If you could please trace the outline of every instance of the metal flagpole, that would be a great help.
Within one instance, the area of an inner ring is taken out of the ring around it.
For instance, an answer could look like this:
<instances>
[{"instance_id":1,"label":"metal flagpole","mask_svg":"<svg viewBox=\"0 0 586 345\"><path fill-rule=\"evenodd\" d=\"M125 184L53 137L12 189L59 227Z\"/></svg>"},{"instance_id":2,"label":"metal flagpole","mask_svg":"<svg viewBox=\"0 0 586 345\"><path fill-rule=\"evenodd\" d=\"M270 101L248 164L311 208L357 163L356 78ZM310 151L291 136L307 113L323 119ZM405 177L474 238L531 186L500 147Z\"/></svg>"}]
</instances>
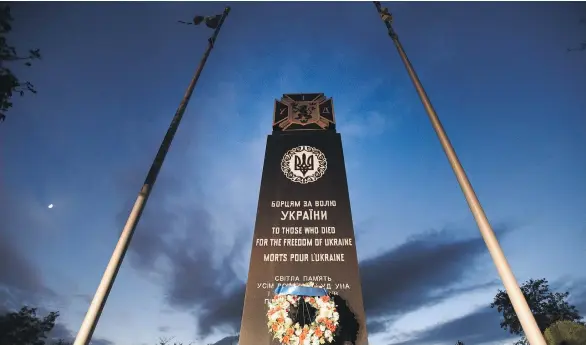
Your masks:
<instances>
[{"instance_id":1,"label":"metal flagpole","mask_svg":"<svg viewBox=\"0 0 586 345\"><path fill-rule=\"evenodd\" d=\"M90 341L115 279L121 265L135 229L160 171L163 163L195 87L216 40L223 23L230 11L230 7L226 7L218 22L213 34L208 40L208 46L172 120L144 182L133 207L99 285L83 321L73 345L88 345Z\"/></svg>"},{"instance_id":2,"label":"metal flagpole","mask_svg":"<svg viewBox=\"0 0 586 345\"><path fill-rule=\"evenodd\" d=\"M468 178L428 97L399 40L398 36L391 26L392 16L387 9L382 9L379 1L374 1L377 10L388 30L388 34L392 39L414 85L454 172L488 249L521 324L526 337L531 345L547 345L526 300L523 295L496 237Z\"/></svg>"}]
</instances>

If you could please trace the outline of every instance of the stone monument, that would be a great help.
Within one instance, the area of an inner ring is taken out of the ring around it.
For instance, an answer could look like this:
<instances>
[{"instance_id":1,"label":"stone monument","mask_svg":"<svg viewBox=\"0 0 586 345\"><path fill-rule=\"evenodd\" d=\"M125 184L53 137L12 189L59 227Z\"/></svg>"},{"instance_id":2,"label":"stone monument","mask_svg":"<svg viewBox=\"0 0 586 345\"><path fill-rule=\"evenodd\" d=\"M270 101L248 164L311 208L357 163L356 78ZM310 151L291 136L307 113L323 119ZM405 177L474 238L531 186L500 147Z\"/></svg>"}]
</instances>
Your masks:
<instances>
[{"instance_id":1,"label":"stone monument","mask_svg":"<svg viewBox=\"0 0 586 345\"><path fill-rule=\"evenodd\" d=\"M278 285L313 283L324 286L333 295L340 311L340 334L336 336L334 344L368 345L366 323L348 190L344 159L340 134L336 132L333 102L321 93L304 94L284 94L282 100L275 100L273 131L267 140L250 264L239 341L239 345L261 345L278 344L269 333L267 326L267 303ZM344 320L343 309L351 315L350 321Z\"/></svg>"}]
</instances>

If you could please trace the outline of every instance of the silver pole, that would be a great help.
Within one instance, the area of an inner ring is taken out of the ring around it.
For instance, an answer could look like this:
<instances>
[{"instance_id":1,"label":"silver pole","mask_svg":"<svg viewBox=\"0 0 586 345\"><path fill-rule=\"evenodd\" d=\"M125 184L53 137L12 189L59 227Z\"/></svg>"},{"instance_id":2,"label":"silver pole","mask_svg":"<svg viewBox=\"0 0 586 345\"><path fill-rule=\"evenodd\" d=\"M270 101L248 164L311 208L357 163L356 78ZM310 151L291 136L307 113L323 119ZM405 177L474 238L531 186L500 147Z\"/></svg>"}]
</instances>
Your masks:
<instances>
[{"instance_id":1,"label":"silver pole","mask_svg":"<svg viewBox=\"0 0 586 345\"><path fill-rule=\"evenodd\" d=\"M429 99L394 30L391 25L392 18L388 12L382 10L380 2L374 1L375 5L379 14L387 26L388 32L394 43L413 83L443 148L477 224L509 297L520 322L526 337L531 345L547 345L538 326L527 302L520 289L516 279L483 209L465 172L447 135Z\"/></svg>"},{"instance_id":2,"label":"silver pole","mask_svg":"<svg viewBox=\"0 0 586 345\"><path fill-rule=\"evenodd\" d=\"M198 80L216 40L222 25L231 8L226 7L216 29L208 41L208 46L176 112L149 171L132 209L99 285L87 312L74 342L74 345L88 345L91 339L96 326L125 255L131 240L134 232L156 180L173 139Z\"/></svg>"}]
</instances>

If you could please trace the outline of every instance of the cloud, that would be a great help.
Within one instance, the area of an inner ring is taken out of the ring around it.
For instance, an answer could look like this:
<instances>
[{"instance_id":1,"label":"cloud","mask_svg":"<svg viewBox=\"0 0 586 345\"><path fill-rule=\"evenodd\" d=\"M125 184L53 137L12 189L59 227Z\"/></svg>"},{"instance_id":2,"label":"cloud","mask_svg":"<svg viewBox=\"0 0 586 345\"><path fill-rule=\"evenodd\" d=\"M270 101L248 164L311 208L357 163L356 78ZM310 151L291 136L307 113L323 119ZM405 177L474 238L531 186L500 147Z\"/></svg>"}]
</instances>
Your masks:
<instances>
[{"instance_id":1,"label":"cloud","mask_svg":"<svg viewBox=\"0 0 586 345\"><path fill-rule=\"evenodd\" d=\"M360 265L365 307L369 320L375 320L379 317L397 317L410 311L438 303L443 300L462 293L493 285L493 281L477 285L458 287L460 281L466 278L465 272L473 272L478 259L487 254L483 240L479 237L469 239L449 240L450 231L444 230L439 232L431 232L412 238L406 242L376 257L362 261ZM504 233L506 229L502 228L499 232Z\"/></svg>"},{"instance_id":2,"label":"cloud","mask_svg":"<svg viewBox=\"0 0 586 345\"><path fill-rule=\"evenodd\" d=\"M168 333L170 331L170 327L168 326L160 326L156 329L160 332L163 333Z\"/></svg>"},{"instance_id":3,"label":"cloud","mask_svg":"<svg viewBox=\"0 0 586 345\"><path fill-rule=\"evenodd\" d=\"M427 329L423 331L414 333L412 338L406 341L393 343L392 345L403 345L436 344L443 343L452 344L459 340L463 341L466 344L479 344L510 339L511 335L504 330L497 327L487 326L488 325L498 325L500 321L500 314L492 308L485 307L463 316Z\"/></svg>"},{"instance_id":4,"label":"cloud","mask_svg":"<svg viewBox=\"0 0 586 345\"><path fill-rule=\"evenodd\" d=\"M191 311L196 321L198 334L207 336L219 330L233 334L240 327L245 288L231 267L238 260L244 241L235 241L224 256L218 245L210 212L200 205L161 203L164 199L171 200L162 187L157 195L156 207L151 207L158 219L153 223L142 221L136 233L136 241L130 246L136 269L155 269L156 260L164 261L166 299L169 305L177 309ZM486 255L485 245L480 237L469 239L455 239L450 237L451 229L440 231L431 231L410 239L404 243L360 263L365 307L371 328L370 333L384 332L387 325L402 315L426 306L430 306L457 295L495 285L494 280L474 285L460 286L460 282L475 272L477 260ZM498 231L501 235L510 231L503 227ZM244 231L240 234L251 235L250 231ZM149 213L145 212L145 217L150 219Z\"/></svg>"},{"instance_id":5,"label":"cloud","mask_svg":"<svg viewBox=\"0 0 586 345\"><path fill-rule=\"evenodd\" d=\"M463 341L465 344L472 343L470 344L488 343L506 340L514 340L517 338L501 328L495 327L488 327L485 325L499 325L501 321L501 314L494 309L487 306L478 309L468 314L452 320L437 325L424 330L412 333L409 340L405 341L392 343L392 345L420 345L441 343L452 344L459 340ZM561 279L552 283L551 287L553 291L571 291L569 302L577 307L578 311L585 310L586 304L586 288L584 288L584 280Z\"/></svg>"},{"instance_id":6,"label":"cloud","mask_svg":"<svg viewBox=\"0 0 586 345\"><path fill-rule=\"evenodd\" d=\"M90 345L115 345L115 343L109 340L101 338L93 338L90 343Z\"/></svg>"},{"instance_id":7,"label":"cloud","mask_svg":"<svg viewBox=\"0 0 586 345\"><path fill-rule=\"evenodd\" d=\"M26 303L33 303L39 300L42 294L51 292L42 283L40 273L23 254L11 242L6 235L0 231L0 306L4 309L15 309Z\"/></svg>"},{"instance_id":8,"label":"cloud","mask_svg":"<svg viewBox=\"0 0 586 345\"><path fill-rule=\"evenodd\" d=\"M36 220L32 215L29 205L19 194L10 190L4 186L0 186L2 191L0 195L0 205L4 205L0 209L0 251L0 308L7 310L19 309L23 305L29 303L34 305L44 298L55 298L55 293L44 284L40 270L28 259L24 251L26 247L21 246L18 229L22 229L27 232L35 230Z\"/></svg>"},{"instance_id":9,"label":"cloud","mask_svg":"<svg viewBox=\"0 0 586 345\"><path fill-rule=\"evenodd\" d=\"M378 135L383 133L391 124L391 119L383 117L378 111L368 111L358 120L351 120L343 122L340 126L339 132L344 133L344 138L360 137Z\"/></svg>"},{"instance_id":10,"label":"cloud","mask_svg":"<svg viewBox=\"0 0 586 345\"><path fill-rule=\"evenodd\" d=\"M586 319L586 289L581 289L583 290L579 292L575 295L573 299L573 303L576 307L576 308L582 317L583 320Z\"/></svg>"},{"instance_id":11,"label":"cloud","mask_svg":"<svg viewBox=\"0 0 586 345\"><path fill-rule=\"evenodd\" d=\"M38 206L6 188L0 188L3 192L0 196L0 219L3 219L0 223L0 314L19 310L25 305L37 308L40 315L46 315L50 310L49 303L63 298L45 284L40 269L26 256L26 248L20 244L27 242L26 237L42 230L42 224L34 215ZM57 322L48 336L55 339L73 340L73 333L64 325ZM91 341L91 345L114 345L110 340L96 338ZM16 229L24 229L24 233L16 231Z\"/></svg>"},{"instance_id":12,"label":"cloud","mask_svg":"<svg viewBox=\"0 0 586 345\"><path fill-rule=\"evenodd\" d=\"M236 246L220 251L221 247L214 235L213 219L209 211L194 201L204 199L202 195L193 195L183 198L182 187L177 180L168 173L161 176L138 225L129 250L129 258L133 267L161 279L166 289L166 302L175 309L191 311L195 314L199 333L205 335L211 334L214 328L239 323L244 292L241 288L242 284L231 268L231 264L241 248ZM234 303L228 312L222 311L221 306L230 302ZM128 213L120 213L119 219L121 223ZM236 305L236 312L231 309Z\"/></svg>"},{"instance_id":13,"label":"cloud","mask_svg":"<svg viewBox=\"0 0 586 345\"><path fill-rule=\"evenodd\" d=\"M383 332L387 329L387 325L386 322L382 321L369 321L371 320L367 321L367 327L368 331L370 334L374 334Z\"/></svg>"},{"instance_id":14,"label":"cloud","mask_svg":"<svg viewBox=\"0 0 586 345\"><path fill-rule=\"evenodd\" d=\"M57 340L61 339L70 342L74 342L74 337L72 332L67 327L60 323L56 323L54 327L50 333L50 338ZM112 341L106 339L94 337L91 341L89 345L115 345Z\"/></svg>"},{"instance_id":15,"label":"cloud","mask_svg":"<svg viewBox=\"0 0 586 345\"><path fill-rule=\"evenodd\" d=\"M227 336L216 342L212 345L237 345L238 341L238 336Z\"/></svg>"},{"instance_id":16,"label":"cloud","mask_svg":"<svg viewBox=\"0 0 586 345\"><path fill-rule=\"evenodd\" d=\"M570 304L575 306L578 312L582 317L583 320L586 320L586 279L573 279L570 277L565 277L551 283L552 290L562 292L569 291L570 293L568 300Z\"/></svg>"},{"instance_id":17,"label":"cloud","mask_svg":"<svg viewBox=\"0 0 586 345\"><path fill-rule=\"evenodd\" d=\"M157 222L137 229L136 235L137 239L131 246L133 267L148 271L156 268L156 263L159 259L168 263L161 270L165 276L166 300L170 306L182 310L191 310L196 316L199 334L208 335L216 328L227 326L227 330L234 331L233 325L239 324L241 315L244 295L243 286L230 267L239 248L235 247L225 255L216 260L218 254L213 233L210 214L203 208L194 205L190 207L185 207L173 214L161 212ZM174 231L175 236L160 236L160 229L170 229L180 221L185 230L180 236L181 231ZM162 227L153 227L157 223Z\"/></svg>"},{"instance_id":18,"label":"cloud","mask_svg":"<svg viewBox=\"0 0 586 345\"><path fill-rule=\"evenodd\" d=\"M218 331L233 334L238 331L241 321L245 287L243 281L248 259L252 235L251 224L238 224L239 218L232 214L236 219L227 219L205 192L205 186L196 186L200 171L184 163L195 154L187 146L173 145L174 160L181 156L181 165L176 165L170 160L162 171L129 248L129 260L134 268L156 279L164 289L166 303L174 309L191 312L194 318L199 336L208 336ZM443 301L457 295L494 285L493 281L461 286L461 282L473 275L479 259L487 255L485 244L479 236L469 239L456 239L450 236L452 228L439 231L431 231L409 239L404 243L361 262L360 266L370 334L382 332L402 315ZM228 155L220 149L224 161L232 163L226 167L206 166L206 179L222 183L222 210L229 206L236 210L256 198L243 196L259 193L246 179L252 172L239 170L235 177L230 174L224 176L234 164L234 160L247 162L253 147L255 157L263 150L265 138L263 134L259 145L252 145L257 138L247 138L240 142L237 154ZM124 172L123 187L118 189L126 195L134 197L139 187L135 182L143 177L145 164L140 164L140 169ZM371 113L370 122L384 128L387 123L378 113ZM119 216L120 223L125 222L131 204L129 199L128 207ZM502 235L510 230L503 226L498 232ZM216 150L205 150L210 155L216 155ZM153 158L145 155L145 162ZM191 176L187 180L179 176Z\"/></svg>"},{"instance_id":19,"label":"cloud","mask_svg":"<svg viewBox=\"0 0 586 345\"><path fill-rule=\"evenodd\" d=\"M253 214L256 204L254 195L258 195L258 185L249 181L258 180L266 135L265 130L244 135L240 130L232 132L233 144L215 140L217 135L227 136L226 130L214 132L220 119L264 123L263 128L270 129L271 98L281 96L273 93L270 97L248 97L251 101L243 102L249 91L230 88L230 98L214 100L214 104L225 104L231 107L238 103L247 104L246 112L239 106L234 111L207 104L200 105L196 112L207 115L198 119L200 147L187 154L184 147L173 145L173 161L182 156L180 165L169 159L158 180L129 249L129 258L134 268L157 278L165 290L165 298L168 305L176 309L190 312L194 315L199 335L206 336L217 330L236 332L240 326L244 295L244 285L242 281L245 277L252 233L248 218L242 220L239 213ZM404 313L439 302L456 294L480 288L476 286L457 287L458 282L475 267L475 259L486 253L482 239L449 241L444 238L450 231L429 233L360 263L367 314L372 325L371 333L384 330L387 324ZM380 104L370 98L381 86L381 80L369 80L364 82L357 93L354 86L331 96L335 98L339 128L346 137L360 137L377 130L381 133L393 125L400 108L405 108L398 97L392 97L395 103ZM134 197L139 187L135 182L143 178L145 164L141 164L141 168L127 176L132 177L124 194ZM302 89L294 78L284 78L293 73L284 73L277 82L288 85L284 93ZM194 181L203 176L206 185L193 187ZM131 203L119 217L121 223L125 222ZM205 164L205 176L192 173ZM231 209L231 218L217 209ZM209 199L212 193L221 196L221 201ZM205 193L207 185L213 185L214 191ZM209 145L204 139L214 139L214 145ZM250 207L250 212L242 212L243 207ZM181 126L190 127L188 121ZM236 166L239 173L233 174ZM173 171L181 171L176 176Z\"/></svg>"}]
</instances>

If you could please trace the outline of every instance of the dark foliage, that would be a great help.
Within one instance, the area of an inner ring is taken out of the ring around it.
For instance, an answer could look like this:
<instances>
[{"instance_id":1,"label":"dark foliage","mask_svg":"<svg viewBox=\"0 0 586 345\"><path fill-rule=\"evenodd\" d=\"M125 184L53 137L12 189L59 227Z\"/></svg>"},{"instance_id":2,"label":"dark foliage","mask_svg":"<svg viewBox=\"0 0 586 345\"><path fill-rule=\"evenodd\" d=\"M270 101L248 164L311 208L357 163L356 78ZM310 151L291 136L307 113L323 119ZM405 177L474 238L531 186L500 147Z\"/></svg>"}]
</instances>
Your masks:
<instances>
[{"instance_id":1,"label":"dark foliage","mask_svg":"<svg viewBox=\"0 0 586 345\"><path fill-rule=\"evenodd\" d=\"M8 44L7 35L11 32L13 19L9 5L0 5L0 122L4 121L6 117L5 112L10 109L13 105L11 101L13 94L16 93L23 97L26 92L37 93L34 87L29 81L21 82L7 66L12 63L18 62L22 63L26 66L31 66L33 60L40 59L41 57L39 49L29 50L28 55L24 56L19 56L15 48Z\"/></svg>"},{"instance_id":2,"label":"dark foliage","mask_svg":"<svg viewBox=\"0 0 586 345\"><path fill-rule=\"evenodd\" d=\"M342 345L347 342L355 344L360 327L355 315L349 307L347 303L343 298L338 295L330 295L335 303L336 307L340 317L339 322L339 328L335 336L333 345Z\"/></svg>"},{"instance_id":3,"label":"dark foliage","mask_svg":"<svg viewBox=\"0 0 586 345\"><path fill-rule=\"evenodd\" d=\"M526 299L540 329L543 332L550 326L558 321L579 321L581 318L576 307L569 304L566 300L569 295L569 292L560 293L551 291L547 279L541 279L535 280L531 279L523 284L521 287L522 292ZM512 334L524 336L521 325L513 308L508 295L505 291L499 290L490 306L503 315L503 319L500 324L501 328L507 330Z\"/></svg>"},{"instance_id":4,"label":"dark foliage","mask_svg":"<svg viewBox=\"0 0 586 345\"><path fill-rule=\"evenodd\" d=\"M0 316L0 345L44 345L48 344L48 333L55 327L55 322L59 315L57 312L51 312L44 317L37 316L37 309L31 308L25 306L19 312L13 312ZM60 340L54 345L65 345L64 341Z\"/></svg>"}]
</instances>

